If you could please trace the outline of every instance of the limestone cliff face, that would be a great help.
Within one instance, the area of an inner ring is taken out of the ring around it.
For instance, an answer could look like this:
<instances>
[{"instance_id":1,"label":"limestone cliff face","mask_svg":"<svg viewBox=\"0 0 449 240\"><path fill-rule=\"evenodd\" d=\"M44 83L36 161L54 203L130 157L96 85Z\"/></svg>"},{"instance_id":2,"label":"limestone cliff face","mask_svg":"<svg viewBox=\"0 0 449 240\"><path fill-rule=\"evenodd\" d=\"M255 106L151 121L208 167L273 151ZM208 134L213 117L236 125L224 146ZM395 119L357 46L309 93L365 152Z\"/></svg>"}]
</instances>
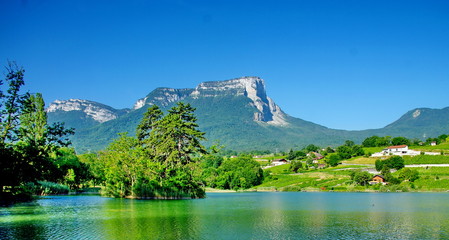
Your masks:
<instances>
[{"instance_id":1,"label":"limestone cliff face","mask_svg":"<svg viewBox=\"0 0 449 240\"><path fill-rule=\"evenodd\" d=\"M272 99L268 97L266 93L264 80L257 77L243 77L224 81L205 82L200 84L195 88L189 89L157 88L145 97L138 100L133 107L134 110L139 109L147 105L157 105L161 107L165 107L173 103L184 100L187 98L192 99L207 98L211 98L223 96L243 96L249 98L250 104L255 109L253 120L257 122L263 122L274 125L288 125L286 119L287 115L276 105ZM91 118L100 123L106 122L117 118L123 111L92 101L76 99L68 100L56 100L47 108L47 112L59 112L82 111L87 117Z\"/></svg>"},{"instance_id":2,"label":"limestone cliff face","mask_svg":"<svg viewBox=\"0 0 449 240\"><path fill-rule=\"evenodd\" d=\"M163 88L157 88L144 98L139 99L134 105L133 109L138 109L146 105L151 105L155 104L164 107L170 104L175 102L182 101L186 97L190 95L193 90L191 89L183 89Z\"/></svg>"},{"instance_id":3,"label":"limestone cliff face","mask_svg":"<svg viewBox=\"0 0 449 240\"><path fill-rule=\"evenodd\" d=\"M46 110L47 113L50 113L60 111L68 112L73 111L81 111L85 113L89 117L100 123L101 123L115 119L118 117L118 110L114 109L111 107L95 102L86 100L74 99L68 100L57 100L51 103L49 107Z\"/></svg>"},{"instance_id":4,"label":"limestone cliff face","mask_svg":"<svg viewBox=\"0 0 449 240\"><path fill-rule=\"evenodd\" d=\"M157 89L144 98L138 100L134 106L134 110L140 108L147 104L150 105L155 104L165 106L171 103L179 101L189 97L194 99L203 98L207 98L232 95L233 96L247 96L251 101L251 105L255 107L257 110L254 114L254 121L263 122L276 125L287 125L286 114L276 105L272 99L267 96L263 79L256 77L243 77L224 81L205 82L200 84L195 89L182 89L160 88Z\"/></svg>"}]
</instances>

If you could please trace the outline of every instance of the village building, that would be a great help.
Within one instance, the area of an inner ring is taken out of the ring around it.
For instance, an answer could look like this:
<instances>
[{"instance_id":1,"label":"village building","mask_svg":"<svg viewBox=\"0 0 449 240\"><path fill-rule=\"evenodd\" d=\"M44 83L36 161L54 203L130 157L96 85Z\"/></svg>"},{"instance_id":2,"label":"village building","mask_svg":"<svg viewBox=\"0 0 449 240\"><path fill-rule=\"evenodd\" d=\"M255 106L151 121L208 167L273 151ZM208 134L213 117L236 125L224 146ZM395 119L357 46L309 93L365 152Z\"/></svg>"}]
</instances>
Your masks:
<instances>
[{"instance_id":1,"label":"village building","mask_svg":"<svg viewBox=\"0 0 449 240\"><path fill-rule=\"evenodd\" d=\"M312 159L312 163L314 164L318 164L320 162L318 161L322 159L325 157L321 154L316 152L310 152L310 153L306 155L308 156L312 156L312 155L316 156Z\"/></svg>"},{"instance_id":2,"label":"village building","mask_svg":"<svg viewBox=\"0 0 449 240\"><path fill-rule=\"evenodd\" d=\"M373 180L369 182L370 185L379 184L381 184L386 185L387 183L384 176L380 175L376 175L371 179Z\"/></svg>"},{"instance_id":3,"label":"village building","mask_svg":"<svg viewBox=\"0 0 449 240\"><path fill-rule=\"evenodd\" d=\"M381 157L390 155L405 156L405 155L410 156L415 156L420 154L422 152L418 151L410 150L407 145L399 145L395 146L391 146L384 149L380 152L372 154L371 156L374 157Z\"/></svg>"},{"instance_id":4,"label":"village building","mask_svg":"<svg viewBox=\"0 0 449 240\"><path fill-rule=\"evenodd\" d=\"M272 161L270 165L272 166L276 166L283 165L288 163L288 161L284 159L276 159Z\"/></svg>"}]
</instances>

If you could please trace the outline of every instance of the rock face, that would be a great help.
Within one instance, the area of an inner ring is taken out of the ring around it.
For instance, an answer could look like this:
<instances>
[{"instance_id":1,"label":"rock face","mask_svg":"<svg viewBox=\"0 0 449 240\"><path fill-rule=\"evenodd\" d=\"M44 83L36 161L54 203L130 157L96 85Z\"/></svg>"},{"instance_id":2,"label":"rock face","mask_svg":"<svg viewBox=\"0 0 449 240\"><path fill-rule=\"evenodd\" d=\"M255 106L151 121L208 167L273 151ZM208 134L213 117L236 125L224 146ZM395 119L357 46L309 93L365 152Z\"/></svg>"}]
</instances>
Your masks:
<instances>
[{"instance_id":1,"label":"rock face","mask_svg":"<svg viewBox=\"0 0 449 240\"><path fill-rule=\"evenodd\" d=\"M111 107L95 102L86 100L74 99L68 100L57 100L51 103L49 107L46 110L47 113L51 113L59 111L69 112L72 111L80 111L85 113L87 117L89 117L98 122L101 123L115 119L119 116L118 111L120 111Z\"/></svg>"},{"instance_id":2,"label":"rock face","mask_svg":"<svg viewBox=\"0 0 449 240\"><path fill-rule=\"evenodd\" d=\"M134 109L138 109L146 105L150 105L155 104L163 106L167 106L171 103L184 100L186 98L198 99L199 98L210 98L228 95L229 96L247 96L251 101L251 105L255 107L257 110L254 114L254 121L264 122L275 125L287 125L286 114L275 104L273 100L266 95L265 86L263 79L256 77L243 77L225 81L203 82L193 89L182 89L160 88L156 89L144 98L138 100L134 105Z\"/></svg>"}]
</instances>

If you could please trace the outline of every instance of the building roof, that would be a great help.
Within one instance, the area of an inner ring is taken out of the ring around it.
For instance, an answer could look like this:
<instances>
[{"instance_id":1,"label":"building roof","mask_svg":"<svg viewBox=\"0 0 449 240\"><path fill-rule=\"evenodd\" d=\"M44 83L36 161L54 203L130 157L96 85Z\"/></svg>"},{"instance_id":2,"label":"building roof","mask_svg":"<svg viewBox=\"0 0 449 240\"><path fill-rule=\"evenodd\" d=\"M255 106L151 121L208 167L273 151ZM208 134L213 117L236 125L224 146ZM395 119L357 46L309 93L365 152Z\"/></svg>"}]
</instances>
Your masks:
<instances>
[{"instance_id":1,"label":"building roof","mask_svg":"<svg viewBox=\"0 0 449 240\"><path fill-rule=\"evenodd\" d=\"M276 159L271 162L287 162L287 160L283 159Z\"/></svg>"},{"instance_id":2,"label":"building roof","mask_svg":"<svg viewBox=\"0 0 449 240\"><path fill-rule=\"evenodd\" d=\"M409 147L406 145L396 145L398 146L393 146L387 147L387 149L391 149L402 148Z\"/></svg>"}]
</instances>

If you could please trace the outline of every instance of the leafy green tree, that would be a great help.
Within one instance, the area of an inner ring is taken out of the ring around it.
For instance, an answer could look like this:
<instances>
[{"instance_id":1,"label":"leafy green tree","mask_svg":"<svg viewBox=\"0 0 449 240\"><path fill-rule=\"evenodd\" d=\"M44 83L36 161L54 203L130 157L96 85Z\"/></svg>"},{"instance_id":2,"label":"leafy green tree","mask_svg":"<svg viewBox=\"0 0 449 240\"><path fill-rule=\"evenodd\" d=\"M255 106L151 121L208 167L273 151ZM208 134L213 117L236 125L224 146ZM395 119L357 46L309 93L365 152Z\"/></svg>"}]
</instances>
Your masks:
<instances>
[{"instance_id":1,"label":"leafy green tree","mask_svg":"<svg viewBox=\"0 0 449 240\"><path fill-rule=\"evenodd\" d=\"M352 147L356 144L354 142L350 140L346 140L344 146Z\"/></svg>"},{"instance_id":2,"label":"leafy green tree","mask_svg":"<svg viewBox=\"0 0 449 240\"><path fill-rule=\"evenodd\" d=\"M292 160L296 158L296 154L295 153L291 148L286 158L288 160Z\"/></svg>"},{"instance_id":3,"label":"leafy green tree","mask_svg":"<svg viewBox=\"0 0 449 240\"><path fill-rule=\"evenodd\" d=\"M112 142L105 151L100 152L99 159L100 163L104 166L105 186L106 194L117 197L135 196L134 189L143 173L145 166L144 161L145 157L143 149L136 138L128 136L126 133L122 133L119 138Z\"/></svg>"},{"instance_id":4,"label":"leafy green tree","mask_svg":"<svg viewBox=\"0 0 449 240\"><path fill-rule=\"evenodd\" d=\"M303 168L303 166L301 162L302 161L294 160L292 161L291 161L289 169L293 172L297 173L299 170Z\"/></svg>"},{"instance_id":5,"label":"leafy green tree","mask_svg":"<svg viewBox=\"0 0 449 240\"><path fill-rule=\"evenodd\" d=\"M338 165L340 163L341 159L339 155L337 154L332 154L329 156L329 160L327 161L330 166L334 167Z\"/></svg>"},{"instance_id":6,"label":"leafy green tree","mask_svg":"<svg viewBox=\"0 0 449 240\"><path fill-rule=\"evenodd\" d=\"M76 154L74 149L72 148L63 147L54 152L51 157L53 158L55 163L58 167L58 169L52 172L51 176L45 179L54 182L62 183L70 187L70 189L76 189L81 187L81 185L89 185L89 183L94 177L92 174L88 164L81 162L79 157Z\"/></svg>"},{"instance_id":7,"label":"leafy green tree","mask_svg":"<svg viewBox=\"0 0 449 240\"><path fill-rule=\"evenodd\" d=\"M320 150L320 147L317 146L313 144L310 144L304 148L305 151L309 153L310 152L316 152Z\"/></svg>"},{"instance_id":8,"label":"leafy green tree","mask_svg":"<svg viewBox=\"0 0 449 240\"><path fill-rule=\"evenodd\" d=\"M381 138L377 139L377 144L376 142L377 147L386 146L392 145L391 144L391 137L389 136L385 136L383 137L379 137Z\"/></svg>"},{"instance_id":9,"label":"leafy green tree","mask_svg":"<svg viewBox=\"0 0 449 240\"><path fill-rule=\"evenodd\" d=\"M338 156L339 156L340 159L347 159L351 158L352 154L352 148L348 146L344 145L337 147L336 151Z\"/></svg>"},{"instance_id":10,"label":"leafy green tree","mask_svg":"<svg viewBox=\"0 0 449 240\"><path fill-rule=\"evenodd\" d=\"M448 138L449 136L447 134L443 134L439 136L438 135L438 140L439 138L441 142L445 142Z\"/></svg>"},{"instance_id":11,"label":"leafy green tree","mask_svg":"<svg viewBox=\"0 0 449 240\"><path fill-rule=\"evenodd\" d=\"M8 142L13 142L17 140L18 128L20 124L20 116L23 110L25 102L29 101L29 93L21 93L20 89L24 84L24 75L25 71L22 67L18 67L15 62L8 62L8 66L6 68L7 72L5 80L8 83L9 87L5 94L0 88L0 144L4 145ZM3 85L3 81L0 81L0 86Z\"/></svg>"},{"instance_id":12,"label":"leafy green tree","mask_svg":"<svg viewBox=\"0 0 449 240\"><path fill-rule=\"evenodd\" d=\"M376 160L375 165L377 171L379 171L385 166L389 168L390 169L396 169L398 170L404 167L404 160L402 157L398 156L393 156L388 159L384 160Z\"/></svg>"},{"instance_id":13,"label":"leafy green tree","mask_svg":"<svg viewBox=\"0 0 449 240\"><path fill-rule=\"evenodd\" d=\"M330 153L334 153L335 151L333 148L329 147L328 147L324 150L329 154Z\"/></svg>"},{"instance_id":14,"label":"leafy green tree","mask_svg":"<svg viewBox=\"0 0 449 240\"><path fill-rule=\"evenodd\" d=\"M386 160L389 167L393 169L399 170L401 169L405 166L403 157L398 156L394 156Z\"/></svg>"},{"instance_id":15,"label":"leafy green tree","mask_svg":"<svg viewBox=\"0 0 449 240\"><path fill-rule=\"evenodd\" d=\"M105 185L105 166L104 162L99 161L99 155L95 153L86 153L88 154L83 154L77 156L80 162L86 166L89 172L89 181L91 181L93 186L94 185Z\"/></svg>"},{"instance_id":16,"label":"leafy green tree","mask_svg":"<svg viewBox=\"0 0 449 240\"><path fill-rule=\"evenodd\" d=\"M363 186L367 185L372 178L372 175L365 171L355 171L354 175L353 173L353 178L354 182L362 186Z\"/></svg>"},{"instance_id":17,"label":"leafy green tree","mask_svg":"<svg viewBox=\"0 0 449 240\"><path fill-rule=\"evenodd\" d=\"M379 136L372 136L367 138L362 142L362 146L365 147L378 147L378 143L380 138Z\"/></svg>"},{"instance_id":18,"label":"leafy green tree","mask_svg":"<svg viewBox=\"0 0 449 240\"><path fill-rule=\"evenodd\" d=\"M383 165L383 161L378 159L378 160L375 161L375 167L376 171L380 171L382 169Z\"/></svg>"},{"instance_id":19,"label":"leafy green tree","mask_svg":"<svg viewBox=\"0 0 449 240\"><path fill-rule=\"evenodd\" d=\"M411 144L410 140L404 137L396 137L391 140L392 145L409 145Z\"/></svg>"}]
</instances>

